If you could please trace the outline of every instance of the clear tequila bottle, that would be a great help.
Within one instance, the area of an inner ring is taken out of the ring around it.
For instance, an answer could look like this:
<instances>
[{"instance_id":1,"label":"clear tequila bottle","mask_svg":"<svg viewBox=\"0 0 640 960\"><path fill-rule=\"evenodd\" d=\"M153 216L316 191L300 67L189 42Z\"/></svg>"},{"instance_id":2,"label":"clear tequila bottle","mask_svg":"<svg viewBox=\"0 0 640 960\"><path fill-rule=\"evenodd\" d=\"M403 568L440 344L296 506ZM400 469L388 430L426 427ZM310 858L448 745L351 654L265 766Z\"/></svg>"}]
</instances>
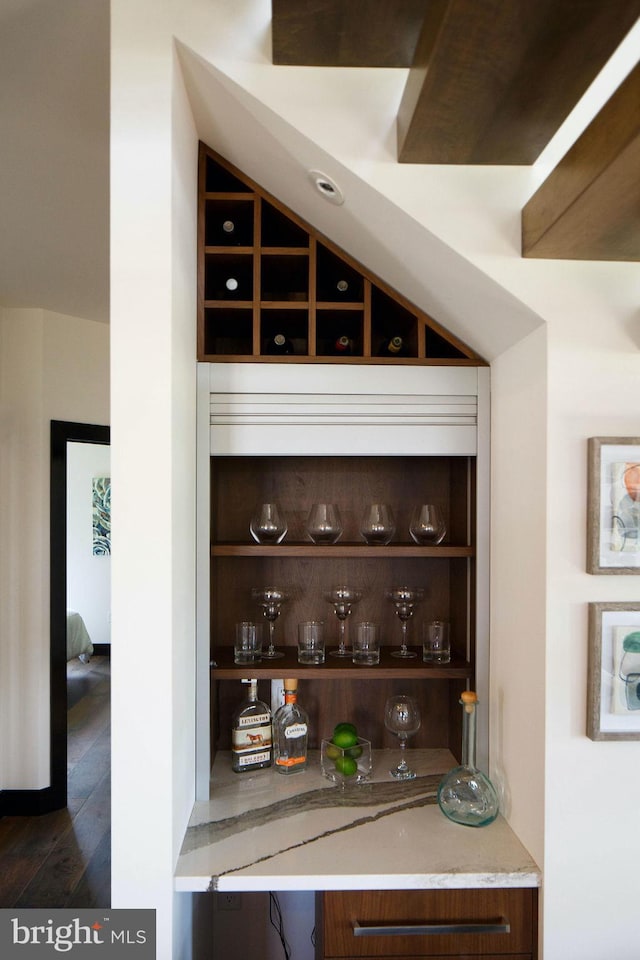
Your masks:
<instances>
[{"instance_id":1,"label":"clear tequila bottle","mask_svg":"<svg viewBox=\"0 0 640 960\"><path fill-rule=\"evenodd\" d=\"M272 720L270 708L257 698L257 678L241 681L250 685L248 698L234 714L232 729L232 768L234 772L243 773L271 766L272 762Z\"/></svg>"},{"instance_id":2,"label":"clear tequila bottle","mask_svg":"<svg viewBox=\"0 0 640 960\"><path fill-rule=\"evenodd\" d=\"M308 716L306 712L297 702L297 689L298 681L294 679L284 679L285 703L276 711L273 722L274 730L274 767L281 774L291 774L303 771L306 767L307 757Z\"/></svg>"}]
</instances>

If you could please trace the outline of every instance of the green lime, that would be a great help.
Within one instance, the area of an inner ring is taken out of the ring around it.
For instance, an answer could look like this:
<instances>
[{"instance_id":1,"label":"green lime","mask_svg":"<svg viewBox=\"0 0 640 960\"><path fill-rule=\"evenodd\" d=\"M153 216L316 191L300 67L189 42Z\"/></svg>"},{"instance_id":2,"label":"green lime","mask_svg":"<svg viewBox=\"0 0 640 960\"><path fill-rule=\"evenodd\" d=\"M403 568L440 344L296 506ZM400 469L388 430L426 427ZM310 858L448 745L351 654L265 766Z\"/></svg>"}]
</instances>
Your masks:
<instances>
[{"instance_id":1,"label":"green lime","mask_svg":"<svg viewBox=\"0 0 640 960\"><path fill-rule=\"evenodd\" d=\"M357 772L357 763L355 759L347 756L343 756L336 759L335 763L335 767L337 771L346 777L354 776Z\"/></svg>"},{"instance_id":2,"label":"green lime","mask_svg":"<svg viewBox=\"0 0 640 960\"><path fill-rule=\"evenodd\" d=\"M326 757L332 760L336 760L338 757L342 756L342 751L340 747L336 746L331 743L327 743L325 750Z\"/></svg>"},{"instance_id":3,"label":"green lime","mask_svg":"<svg viewBox=\"0 0 640 960\"><path fill-rule=\"evenodd\" d=\"M335 732L332 738L332 742L339 747L343 749L351 748L355 746L358 738L356 733L348 729L340 729Z\"/></svg>"},{"instance_id":4,"label":"green lime","mask_svg":"<svg viewBox=\"0 0 640 960\"><path fill-rule=\"evenodd\" d=\"M355 759L359 758L363 754L363 749L360 744L356 744L355 746L348 748L345 752L348 757Z\"/></svg>"},{"instance_id":5,"label":"green lime","mask_svg":"<svg viewBox=\"0 0 640 960\"><path fill-rule=\"evenodd\" d=\"M334 733L343 730L348 730L353 733L357 733L356 727L353 723L349 722L339 722L334 728Z\"/></svg>"}]
</instances>

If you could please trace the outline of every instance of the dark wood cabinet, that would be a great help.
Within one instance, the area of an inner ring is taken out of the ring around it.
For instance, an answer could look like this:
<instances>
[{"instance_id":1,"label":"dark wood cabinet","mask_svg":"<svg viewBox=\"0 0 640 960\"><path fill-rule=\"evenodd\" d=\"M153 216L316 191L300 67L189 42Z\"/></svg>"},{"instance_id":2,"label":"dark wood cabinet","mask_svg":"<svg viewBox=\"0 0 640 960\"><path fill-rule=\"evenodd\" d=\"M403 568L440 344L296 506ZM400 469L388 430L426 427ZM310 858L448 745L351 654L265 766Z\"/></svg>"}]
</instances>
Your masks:
<instances>
[{"instance_id":1,"label":"dark wood cabinet","mask_svg":"<svg viewBox=\"0 0 640 960\"><path fill-rule=\"evenodd\" d=\"M476 353L395 291L204 144L200 144L198 239L198 358L203 361L274 359L271 342L280 333L290 342L290 353L276 356L282 362L395 363L485 365ZM401 345L389 352L386 345L393 336L401 338Z\"/></svg>"},{"instance_id":2,"label":"dark wood cabinet","mask_svg":"<svg viewBox=\"0 0 640 960\"><path fill-rule=\"evenodd\" d=\"M250 670L258 678L263 699L270 700L268 680L291 676L300 678L300 698L310 715L310 748L317 748L339 719L349 717L375 746L390 745L383 726L384 702L391 693L412 692L421 699L424 720L412 747L446 747L459 758L460 746L459 695L475 677L475 457L372 457L219 456L211 458L211 650L215 725L214 746L229 749L230 716L240 697L240 680L248 669L233 663L233 637L236 620L261 618L261 611L251 597L253 587L279 587L290 594L276 623L276 647L285 652L284 660L263 660ZM308 619L325 620L328 648L337 646L337 618L322 594L341 582L359 586L364 595L351 614L349 628L362 619L380 622L384 648L378 666L364 667L328 655L324 665L306 666L297 663L297 623ZM400 644L400 624L385 593L397 583L424 587L425 595L410 624L409 644L417 651L416 659L400 660L390 655ZM435 547L415 544L408 533L411 508L426 497L440 505L448 526L444 541ZM305 534L305 523L311 504L322 499L338 503L345 530L335 545L315 545ZM268 546L253 542L248 525L256 504L276 498L289 525L284 542ZM387 546L369 546L360 535L360 522L366 506L373 501L391 504L398 528ZM422 663L422 624L435 618L451 622L452 658L449 664Z\"/></svg>"},{"instance_id":3,"label":"dark wood cabinet","mask_svg":"<svg viewBox=\"0 0 640 960\"><path fill-rule=\"evenodd\" d=\"M480 888L472 889L377 891L336 891L317 893L316 898L316 960L353 960L357 958L432 958L464 958L536 960L537 954L537 914L538 892L536 888Z\"/></svg>"}]
</instances>

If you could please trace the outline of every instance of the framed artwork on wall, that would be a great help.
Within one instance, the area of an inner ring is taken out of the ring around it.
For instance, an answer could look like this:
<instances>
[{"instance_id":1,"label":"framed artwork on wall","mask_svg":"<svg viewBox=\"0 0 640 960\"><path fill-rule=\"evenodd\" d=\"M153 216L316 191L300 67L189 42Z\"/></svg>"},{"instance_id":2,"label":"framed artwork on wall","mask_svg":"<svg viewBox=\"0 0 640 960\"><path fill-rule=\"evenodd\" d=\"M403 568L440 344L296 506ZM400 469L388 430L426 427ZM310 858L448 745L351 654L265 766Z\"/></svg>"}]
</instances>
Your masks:
<instances>
[{"instance_id":1,"label":"framed artwork on wall","mask_svg":"<svg viewBox=\"0 0 640 960\"><path fill-rule=\"evenodd\" d=\"M92 479L92 552L94 556L109 556L111 552L111 482L109 477L98 477Z\"/></svg>"},{"instance_id":2,"label":"framed artwork on wall","mask_svg":"<svg viewBox=\"0 0 640 960\"><path fill-rule=\"evenodd\" d=\"M596 437L589 439L588 446L587 572L593 574L640 574L640 438L620 438Z\"/></svg>"},{"instance_id":3,"label":"framed artwork on wall","mask_svg":"<svg viewBox=\"0 0 640 960\"><path fill-rule=\"evenodd\" d=\"M640 740L640 603L609 602L589 604L589 633L587 735L593 740Z\"/></svg>"}]
</instances>

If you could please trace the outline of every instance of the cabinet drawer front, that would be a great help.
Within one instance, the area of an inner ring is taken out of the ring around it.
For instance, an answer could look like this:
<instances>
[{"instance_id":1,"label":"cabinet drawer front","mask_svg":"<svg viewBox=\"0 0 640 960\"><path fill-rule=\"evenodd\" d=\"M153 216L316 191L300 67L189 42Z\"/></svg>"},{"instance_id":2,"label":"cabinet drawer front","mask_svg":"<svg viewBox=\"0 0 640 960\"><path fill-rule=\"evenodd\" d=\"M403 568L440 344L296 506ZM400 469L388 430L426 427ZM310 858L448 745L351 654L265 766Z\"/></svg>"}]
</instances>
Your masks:
<instances>
[{"instance_id":1,"label":"cabinet drawer front","mask_svg":"<svg viewBox=\"0 0 640 960\"><path fill-rule=\"evenodd\" d=\"M533 953L534 889L468 889L464 890L327 892L324 896L324 951L326 957L397 957L510 954Z\"/></svg>"},{"instance_id":2,"label":"cabinet drawer front","mask_svg":"<svg viewBox=\"0 0 640 960\"><path fill-rule=\"evenodd\" d=\"M521 954L505 954L501 953L499 954L482 954L482 960L537 960L533 953ZM427 960L446 960L451 954L439 955L427 954L412 955L411 960ZM478 954L470 954L466 952L462 954L456 954L456 960L475 960ZM381 957L380 960L395 960L394 956L386 955L385 957ZM358 960L357 956L352 954L350 957L343 958L343 960Z\"/></svg>"}]
</instances>

